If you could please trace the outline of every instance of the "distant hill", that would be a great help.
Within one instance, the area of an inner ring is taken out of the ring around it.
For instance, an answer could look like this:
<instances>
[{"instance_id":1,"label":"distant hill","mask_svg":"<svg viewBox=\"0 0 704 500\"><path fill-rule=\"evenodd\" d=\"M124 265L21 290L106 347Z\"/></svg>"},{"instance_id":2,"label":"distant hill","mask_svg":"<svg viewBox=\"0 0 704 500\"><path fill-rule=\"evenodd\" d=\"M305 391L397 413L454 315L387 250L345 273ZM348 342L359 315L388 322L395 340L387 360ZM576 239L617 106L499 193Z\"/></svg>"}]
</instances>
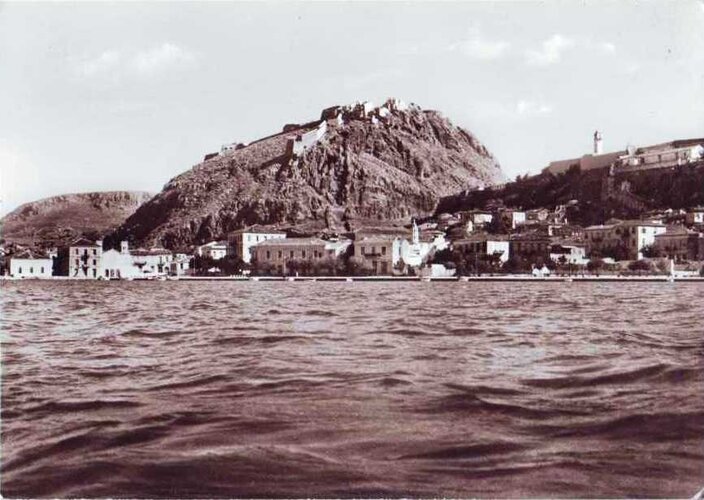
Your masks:
<instances>
[{"instance_id":1,"label":"distant hill","mask_svg":"<svg viewBox=\"0 0 704 500\"><path fill-rule=\"evenodd\" d=\"M24 204L5 216L0 221L0 236L7 242L33 246L46 246L66 243L72 239L83 234L101 236L114 230L142 204L153 195L146 192L113 191L70 194L55 196Z\"/></svg>"},{"instance_id":2,"label":"distant hill","mask_svg":"<svg viewBox=\"0 0 704 500\"><path fill-rule=\"evenodd\" d=\"M321 119L301 125L289 124L279 133L247 145L239 144L220 153L209 154L203 162L169 182L161 192L131 215L113 237L118 238L128 237L138 244L161 244L171 248L178 248L220 237L233 230L252 224L278 225L304 231L346 231L369 222L408 220L413 215L431 214L440 198L462 189L502 182L504 176L496 160L473 134L454 125L438 112L405 105L396 100L375 108L367 104L329 108L323 111Z\"/></svg>"},{"instance_id":3,"label":"distant hill","mask_svg":"<svg viewBox=\"0 0 704 500\"><path fill-rule=\"evenodd\" d=\"M499 206L527 209L544 207L553 208L558 205L570 204L569 220L575 223L585 225L602 223L610 218L622 218L637 217L646 211L669 208L678 209L704 205L704 160L692 164L652 170L637 170L619 173L610 173L609 167L585 171L575 168L555 175L547 172L535 176L522 178L493 189L464 191L441 199L435 213L454 213L461 210Z\"/></svg>"}]
</instances>

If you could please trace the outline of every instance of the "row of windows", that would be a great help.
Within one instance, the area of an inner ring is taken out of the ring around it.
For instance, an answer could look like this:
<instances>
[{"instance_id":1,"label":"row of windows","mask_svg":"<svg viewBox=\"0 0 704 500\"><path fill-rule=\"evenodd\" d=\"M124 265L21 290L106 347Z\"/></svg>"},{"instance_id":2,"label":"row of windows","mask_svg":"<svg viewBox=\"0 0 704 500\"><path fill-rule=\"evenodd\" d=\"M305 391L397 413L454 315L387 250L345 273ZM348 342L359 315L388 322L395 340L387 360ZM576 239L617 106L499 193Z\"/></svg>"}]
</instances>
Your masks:
<instances>
[{"instance_id":1,"label":"row of windows","mask_svg":"<svg viewBox=\"0 0 704 500\"><path fill-rule=\"evenodd\" d=\"M315 250L311 251L305 250L297 251L291 250L286 252L286 258L293 259L299 257L302 259L305 259L311 257L316 259L321 258L325 255L323 251ZM284 259L284 251L280 250L276 251L266 250L264 254L267 261L272 259L272 255L276 255L279 260ZM261 250L259 254L261 256Z\"/></svg>"},{"instance_id":2,"label":"row of windows","mask_svg":"<svg viewBox=\"0 0 704 500\"><path fill-rule=\"evenodd\" d=\"M34 274L34 268L33 266L29 268L29 274ZM18 274L22 274L23 270L23 269L20 265L18 268ZM40 269L40 274L44 274L45 272L45 268L42 266Z\"/></svg>"},{"instance_id":3,"label":"row of windows","mask_svg":"<svg viewBox=\"0 0 704 500\"><path fill-rule=\"evenodd\" d=\"M75 266L78 267L80 266L80 259L75 259ZM92 260L92 265L95 266L97 266L97 260L95 259Z\"/></svg>"},{"instance_id":4,"label":"row of windows","mask_svg":"<svg viewBox=\"0 0 704 500\"><path fill-rule=\"evenodd\" d=\"M83 249L83 255L88 255L88 249ZM92 255L97 255L97 249L92 249ZM80 249L76 248L75 250L75 254L78 255L80 254Z\"/></svg>"},{"instance_id":5,"label":"row of windows","mask_svg":"<svg viewBox=\"0 0 704 500\"><path fill-rule=\"evenodd\" d=\"M387 251L387 247L383 246L379 247L379 252L377 252L377 247L375 246L368 247L362 246L359 247L360 253L361 255L365 255L369 254L372 255L376 255L380 254L382 255L386 255Z\"/></svg>"}]
</instances>

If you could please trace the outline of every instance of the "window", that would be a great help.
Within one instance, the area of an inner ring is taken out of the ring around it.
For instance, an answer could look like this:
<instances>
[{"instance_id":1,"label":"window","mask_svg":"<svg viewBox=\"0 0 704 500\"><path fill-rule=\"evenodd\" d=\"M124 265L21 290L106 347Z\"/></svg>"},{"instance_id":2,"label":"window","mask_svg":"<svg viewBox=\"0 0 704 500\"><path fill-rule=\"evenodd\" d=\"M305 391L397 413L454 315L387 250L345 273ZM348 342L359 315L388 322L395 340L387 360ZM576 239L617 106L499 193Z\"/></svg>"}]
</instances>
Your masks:
<instances>
[{"instance_id":1,"label":"window","mask_svg":"<svg viewBox=\"0 0 704 500\"><path fill-rule=\"evenodd\" d=\"M304 250L301 251L302 257L302 258L306 258L306 251Z\"/></svg>"},{"instance_id":2,"label":"window","mask_svg":"<svg viewBox=\"0 0 704 500\"><path fill-rule=\"evenodd\" d=\"M22 274L22 269L21 265L18 269L18 273L21 274Z\"/></svg>"},{"instance_id":3,"label":"window","mask_svg":"<svg viewBox=\"0 0 704 500\"><path fill-rule=\"evenodd\" d=\"M374 246L372 246L371 254L372 252L372 254L376 254L376 247Z\"/></svg>"},{"instance_id":4,"label":"window","mask_svg":"<svg viewBox=\"0 0 704 500\"><path fill-rule=\"evenodd\" d=\"M97 274L96 269L93 269L92 272L94 278L95 278Z\"/></svg>"},{"instance_id":5,"label":"window","mask_svg":"<svg viewBox=\"0 0 704 500\"><path fill-rule=\"evenodd\" d=\"M30 267L29 269L29 273L32 274L33 274L34 270L33 267Z\"/></svg>"},{"instance_id":6,"label":"window","mask_svg":"<svg viewBox=\"0 0 704 500\"><path fill-rule=\"evenodd\" d=\"M96 259L93 259L93 266L96 266L97 264L97 263Z\"/></svg>"},{"instance_id":7,"label":"window","mask_svg":"<svg viewBox=\"0 0 704 500\"><path fill-rule=\"evenodd\" d=\"M41 274L44 274L45 270L44 272L44 268L43 265L40 269Z\"/></svg>"},{"instance_id":8,"label":"window","mask_svg":"<svg viewBox=\"0 0 704 500\"><path fill-rule=\"evenodd\" d=\"M386 247L381 247L381 255L386 255Z\"/></svg>"},{"instance_id":9,"label":"window","mask_svg":"<svg viewBox=\"0 0 704 500\"><path fill-rule=\"evenodd\" d=\"M79 259L75 259L75 265L78 266L79 266Z\"/></svg>"},{"instance_id":10,"label":"window","mask_svg":"<svg viewBox=\"0 0 704 500\"><path fill-rule=\"evenodd\" d=\"M266 253L266 259L269 260L271 258L270 251L267 250Z\"/></svg>"},{"instance_id":11,"label":"window","mask_svg":"<svg viewBox=\"0 0 704 500\"><path fill-rule=\"evenodd\" d=\"M95 249L93 249L93 254L94 256L97 255L97 250Z\"/></svg>"},{"instance_id":12,"label":"window","mask_svg":"<svg viewBox=\"0 0 704 500\"><path fill-rule=\"evenodd\" d=\"M75 250L75 254L79 255L77 254L79 254L79 250L77 247Z\"/></svg>"},{"instance_id":13,"label":"window","mask_svg":"<svg viewBox=\"0 0 704 500\"><path fill-rule=\"evenodd\" d=\"M88 255L88 249L84 249L84 250L83 254L86 255Z\"/></svg>"},{"instance_id":14,"label":"window","mask_svg":"<svg viewBox=\"0 0 704 500\"><path fill-rule=\"evenodd\" d=\"M294 251L290 251L290 258L293 259L294 257Z\"/></svg>"},{"instance_id":15,"label":"window","mask_svg":"<svg viewBox=\"0 0 704 500\"><path fill-rule=\"evenodd\" d=\"M283 255L283 252L282 251L278 251L278 258L281 259L282 259Z\"/></svg>"}]
</instances>

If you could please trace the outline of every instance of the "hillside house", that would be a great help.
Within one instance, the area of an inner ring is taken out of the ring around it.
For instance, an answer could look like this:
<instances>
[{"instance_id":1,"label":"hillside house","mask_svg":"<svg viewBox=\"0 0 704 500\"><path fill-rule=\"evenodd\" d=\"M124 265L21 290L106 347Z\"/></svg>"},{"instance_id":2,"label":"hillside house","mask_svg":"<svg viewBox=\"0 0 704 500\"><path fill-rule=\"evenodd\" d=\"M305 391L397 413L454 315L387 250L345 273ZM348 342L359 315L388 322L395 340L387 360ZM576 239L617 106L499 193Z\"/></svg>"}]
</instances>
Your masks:
<instances>
[{"instance_id":1,"label":"hillside house","mask_svg":"<svg viewBox=\"0 0 704 500\"><path fill-rule=\"evenodd\" d=\"M686 224L691 225L700 224L704 224L704 207L698 207L690 209L686 212L685 219Z\"/></svg>"},{"instance_id":2,"label":"hillside house","mask_svg":"<svg viewBox=\"0 0 704 500\"><path fill-rule=\"evenodd\" d=\"M212 241L205 244L198 246L195 251L196 255L210 258L214 260L219 260L223 258L227 255L228 245L226 241Z\"/></svg>"}]
</instances>

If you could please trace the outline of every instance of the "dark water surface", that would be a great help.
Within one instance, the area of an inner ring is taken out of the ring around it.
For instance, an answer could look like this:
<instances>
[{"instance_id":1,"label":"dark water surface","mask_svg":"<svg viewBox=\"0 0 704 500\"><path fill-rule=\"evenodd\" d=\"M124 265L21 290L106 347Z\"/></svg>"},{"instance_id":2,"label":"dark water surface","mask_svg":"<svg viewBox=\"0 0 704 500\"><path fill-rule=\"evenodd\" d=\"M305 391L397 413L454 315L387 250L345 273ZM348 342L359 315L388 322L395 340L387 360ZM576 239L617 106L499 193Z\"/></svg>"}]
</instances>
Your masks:
<instances>
[{"instance_id":1,"label":"dark water surface","mask_svg":"<svg viewBox=\"0 0 704 500\"><path fill-rule=\"evenodd\" d=\"M23 282L2 284L2 492L3 496L216 497L350 497L435 496L688 497L704 486L704 285L677 283L445 283Z\"/></svg>"}]
</instances>

